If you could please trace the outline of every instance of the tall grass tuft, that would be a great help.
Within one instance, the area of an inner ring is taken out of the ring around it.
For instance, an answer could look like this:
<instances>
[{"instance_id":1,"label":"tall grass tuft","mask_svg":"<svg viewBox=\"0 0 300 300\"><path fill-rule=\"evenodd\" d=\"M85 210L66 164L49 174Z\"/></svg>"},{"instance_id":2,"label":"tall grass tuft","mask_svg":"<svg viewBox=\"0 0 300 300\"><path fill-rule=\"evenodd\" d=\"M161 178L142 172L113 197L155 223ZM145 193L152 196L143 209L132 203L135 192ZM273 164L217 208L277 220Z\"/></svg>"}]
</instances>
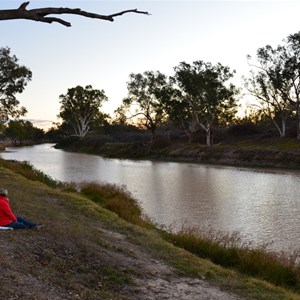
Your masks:
<instances>
[{"instance_id":1,"label":"tall grass tuft","mask_svg":"<svg viewBox=\"0 0 300 300\"><path fill-rule=\"evenodd\" d=\"M144 227L149 228L154 228L154 225L143 217L142 211L138 203L130 193L130 192L126 190L125 186L120 186L112 184L101 184L94 182L86 182L79 184L79 186L81 193L96 203L107 209L116 213L120 217L130 223Z\"/></svg>"},{"instance_id":2,"label":"tall grass tuft","mask_svg":"<svg viewBox=\"0 0 300 300\"><path fill-rule=\"evenodd\" d=\"M25 161L21 162L13 160L8 160L0 159L0 166L8 169L23 176L28 179L34 181L38 181L43 183L53 188L59 188L66 191L75 192L76 190L76 185L73 183L66 183L55 180L41 171L32 166L29 162Z\"/></svg>"},{"instance_id":3,"label":"tall grass tuft","mask_svg":"<svg viewBox=\"0 0 300 300\"><path fill-rule=\"evenodd\" d=\"M40 171L33 167L30 163L26 161L20 162L13 160L8 160L0 159L0 166L4 167L29 179L33 181L39 181L51 187L57 187L63 184L59 182L53 179L49 176Z\"/></svg>"},{"instance_id":4,"label":"tall grass tuft","mask_svg":"<svg viewBox=\"0 0 300 300\"><path fill-rule=\"evenodd\" d=\"M164 232L164 236L168 241L197 255L202 258L210 259L212 262L225 267L235 269L242 273L261 278L274 284L279 285L300 291L300 268L296 261L300 253L296 253L292 256L288 257L283 253L272 252L267 250L267 244L257 247L253 247L251 243L243 242L241 236L237 233L227 234L220 231L216 232L206 229L202 230L191 228L183 228L178 232Z\"/></svg>"}]
</instances>

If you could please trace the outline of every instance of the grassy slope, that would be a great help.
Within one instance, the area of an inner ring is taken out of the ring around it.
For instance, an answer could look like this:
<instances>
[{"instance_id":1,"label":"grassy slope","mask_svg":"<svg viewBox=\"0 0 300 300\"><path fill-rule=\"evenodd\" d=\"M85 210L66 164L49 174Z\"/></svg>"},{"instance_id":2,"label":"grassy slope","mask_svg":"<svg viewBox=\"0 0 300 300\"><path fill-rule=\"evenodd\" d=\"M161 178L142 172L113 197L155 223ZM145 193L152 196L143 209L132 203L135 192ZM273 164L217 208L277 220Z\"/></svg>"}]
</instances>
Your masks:
<instances>
[{"instance_id":1,"label":"grassy slope","mask_svg":"<svg viewBox=\"0 0 300 300\"><path fill-rule=\"evenodd\" d=\"M162 240L156 232L139 228L121 220L112 213L102 208L96 204L76 194L64 193L46 186L40 183L31 181L4 168L0 168L0 185L9 189L13 211L39 223L43 223L47 226L40 231L26 231L0 232L0 268L1 277L0 299L144 299L139 296L137 282L142 282L150 276L159 276L159 274L146 274L151 261L160 261L159 265L163 264L170 265L176 270L176 276L203 278L211 284L219 286L225 290L239 294L251 299L300 299L300 296L255 279L250 278L214 265L208 261L200 259L181 249L175 247Z\"/></svg>"}]
</instances>

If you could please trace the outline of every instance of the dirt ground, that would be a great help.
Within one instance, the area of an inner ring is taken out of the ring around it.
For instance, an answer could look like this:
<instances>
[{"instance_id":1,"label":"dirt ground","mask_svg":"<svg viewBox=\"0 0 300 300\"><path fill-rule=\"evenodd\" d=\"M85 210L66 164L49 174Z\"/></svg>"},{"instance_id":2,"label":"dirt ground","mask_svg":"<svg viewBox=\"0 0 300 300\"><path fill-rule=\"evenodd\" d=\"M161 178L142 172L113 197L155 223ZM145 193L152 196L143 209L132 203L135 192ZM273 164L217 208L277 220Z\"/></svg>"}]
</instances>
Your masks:
<instances>
[{"instance_id":1,"label":"dirt ground","mask_svg":"<svg viewBox=\"0 0 300 300\"><path fill-rule=\"evenodd\" d=\"M53 232L53 228L46 227L38 231L0 231L0 275L1 284L0 289L0 300L13 300L17 299L28 300L54 300L81 299L85 300L96 299L130 299L153 300L172 299L189 300L216 299L229 300L242 299L237 296L226 292L217 287L213 286L202 280L180 276L169 266L146 251L142 245L137 245L129 241L127 235L102 227L100 222L93 222L92 235L101 240L94 244L90 240L91 235L87 234L87 241L75 241L70 238L72 229L68 228L61 240ZM109 268L118 272L131 278L129 284L122 283L112 287L108 285L109 280L119 280L114 278L105 279L106 275L96 273L102 269ZM111 293L104 293L103 290L110 290ZM87 243L84 250L83 243Z\"/></svg>"},{"instance_id":2,"label":"dirt ground","mask_svg":"<svg viewBox=\"0 0 300 300\"><path fill-rule=\"evenodd\" d=\"M117 244L121 247L125 249L128 255L118 255L124 252L118 252L114 258L123 268L133 268L135 275L133 276L134 286L129 290L132 295L129 299L157 300L156 299L164 300L162 299L198 300L218 299L229 300L242 299L234 295L223 291L216 287L210 285L203 280L178 276L171 267L158 260L153 258L135 245L126 240L125 236L106 231L102 231L106 237L112 242Z\"/></svg>"}]
</instances>

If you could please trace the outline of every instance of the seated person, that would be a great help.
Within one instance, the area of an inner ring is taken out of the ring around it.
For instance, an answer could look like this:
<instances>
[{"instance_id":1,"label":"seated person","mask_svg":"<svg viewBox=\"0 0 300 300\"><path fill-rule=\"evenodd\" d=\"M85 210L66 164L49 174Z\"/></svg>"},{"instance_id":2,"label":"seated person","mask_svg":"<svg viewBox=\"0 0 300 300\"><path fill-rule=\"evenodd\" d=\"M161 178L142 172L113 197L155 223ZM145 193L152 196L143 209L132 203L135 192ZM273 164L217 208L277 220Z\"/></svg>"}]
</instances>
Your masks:
<instances>
[{"instance_id":1,"label":"seated person","mask_svg":"<svg viewBox=\"0 0 300 300\"><path fill-rule=\"evenodd\" d=\"M16 217L10 208L9 199L7 198L8 192L5 188L0 188L0 226L13 228L14 229L32 229L37 228L37 224L32 223L21 217Z\"/></svg>"}]
</instances>

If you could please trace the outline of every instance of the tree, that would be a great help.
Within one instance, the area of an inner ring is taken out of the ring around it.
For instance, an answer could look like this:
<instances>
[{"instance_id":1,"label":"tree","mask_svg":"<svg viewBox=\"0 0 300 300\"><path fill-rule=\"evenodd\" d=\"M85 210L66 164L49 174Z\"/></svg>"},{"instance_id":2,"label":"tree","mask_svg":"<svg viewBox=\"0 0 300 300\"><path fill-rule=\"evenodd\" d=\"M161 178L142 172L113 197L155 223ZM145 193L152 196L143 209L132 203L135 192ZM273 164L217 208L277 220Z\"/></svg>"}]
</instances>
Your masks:
<instances>
[{"instance_id":1,"label":"tree","mask_svg":"<svg viewBox=\"0 0 300 300\"><path fill-rule=\"evenodd\" d=\"M284 46L278 46L277 48L273 48L269 45L258 49L257 52L256 58L258 65L249 64L256 69L251 71L251 78L244 78L245 82L245 86L250 94L256 98L259 102L260 111L271 120L277 129L281 138L286 137L286 123L293 110L293 105L289 97L291 86L290 80L291 73L287 69L288 49ZM248 61L252 58L248 54Z\"/></svg>"},{"instance_id":2,"label":"tree","mask_svg":"<svg viewBox=\"0 0 300 300\"><path fill-rule=\"evenodd\" d=\"M151 71L147 71L142 74L141 73L135 74L130 74L130 81L127 83L128 95L123 101L122 109L118 109L118 113L123 110L131 113L130 118L134 118L138 122L140 126L150 130L152 135L151 143L153 143L155 139L157 126L163 122L166 118L165 102L171 97L172 88L166 76L158 71L155 72Z\"/></svg>"},{"instance_id":3,"label":"tree","mask_svg":"<svg viewBox=\"0 0 300 300\"><path fill-rule=\"evenodd\" d=\"M245 86L250 94L256 98L259 102L259 104L252 104L253 108L256 108L258 114L263 115L273 122L273 124L278 131L281 138L284 138L286 135L286 123L288 118L292 112L292 106L288 101L284 101L279 94L267 75L262 72L255 74L251 71L251 78L245 79Z\"/></svg>"},{"instance_id":4,"label":"tree","mask_svg":"<svg viewBox=\"0 0 300 300\"><path fill-rule=\"evenodd\" d=\"M62 135L61 130L55 125L53 126L46 131L44 136L46 140L53 142L57 142L57 141Z\"/></svg>"},{"instance_id":5,"label":"tree","mask_svg":"<svg viewBox=\"0 0 300 300\"><path fill-rule=\"evenodd\" d=\"M25 88L27 84L31 79L32 75L31 71L26 67L18 64L18 60L16 56L11 54L9 48L0 48L0 123L2 124L8 121L9 117L16 118L23 116L27 112L24 107L18 108L19 102L16 97L16 93L22 93Z\"/></svg>"},{"instance_id":6,"label":"tree","mask_svg":"<svg viewBox=\"0 0 300 300\"><path fill-rule=\"evenodd\" d=\"M283 97L289 101L294 108L296 113L297 121L297 140L300 140L300 32L290 35L289 35L286 41L287 43L287 50L284 58L285 62L284 75L288 80L288 85L283 88L282 91Z\"/></svg>"},{"instance_id":7,"label":"tree","mask_svg":"<svg viewBox=\"0 0 300 300\"><path fill-rule=\"evenodd\" d=\"M9 137L14 145L21 144L23 139L25 138L25 130L23 126L21 121L10 121L8 125L4 132L7 137Z\"/></svg>"},{"instance_id":8,"label":"tree","mask_svg":"<svg viewBox=\"0 0 300 300\"><path fill-rule=\"evenodd\" d=\"M56 8L50 7L27 10L27 6L28 6L30 2L24 2L16 9L0 10L0 21L3 20L24 19L29 20L47 23L52 23L54 22L59 23L70 28L71 24L70 23L62 19L55 17L49 17L49 15L56 15L69 14L82 16L84 17L97 19L114 22L114 18L128 13L133 13L149 15L148 12L140 11L136 9L132 9L123 11L109 15L102 15L94 13L87 12L82 10L78 8L70 9L72 8Z\"/></svg>"},{"instance_id":9,"label":"tree","mask_svg":"<svg viewBox=\"0 0 300 300\"><path fill-rule=\"evenodd\" d=\"M21 144L22 144L24 140L33 140L42 139L44 136L44 131L41 129L34 127L32 123L28 121L20 120L15 120L9 122L4 132L7 137L9 137L14 145Z\"/></svg>"},{"instance_id":10,"label":"tree","mask_svg":"<svg viewBox=\"0 0 300 300\"><path fill-rule=\"evenodd\" d=\"M114 116L112 120L112 124L115 125L122 125L126 126L128 121L128 119L126 115L126 107L124 105L120 105L114 112Z\"/></svg>"},{"instance_id":11,"label":"tree","mask_svg":"<svg viewBox=\"0 0 300 300\"><path fill-rule=\"evenodd\" d=\"M212 137L213 127L221 122L230 122L235 115L237 106L235 96L238 91L232 83L226 86L226 82L234 75L227 66L223 66L219 63L214 66L210 63L206 63L200 60L195 62L191 65L182 61L175 69L175 73L173 80L180 90L180 97L175 100L180 102L181 112L185 114L185 122L188 124L190 133L190 142L193 133L200 127L206 132L206 142L209 147L212 143Z\"/></svg>"},{"instance_id":12,"label":"tree","mask_svg":"<svg viewBox=\"0 0 300 300\"><path fill-rule=\"evenodd\" d=\"M281 136L284 136L286 118L293 112L296 114L297 122L297 139L300 140L300 32L289 36L284 41L284 45L279 45L275 48L268 45L257 50L257 58L259 65L255 66L258 70L255 81L256 86L252 86L252 90L257 97L267 105L267 109L271 110L267 113L273 118L279 115L282 122L281 129L277 123L277 129L281 131ZM256 87L256 92L253 88Z\"/></svg>"},{"instance_id":13,"label":"tree","mask_svg":"<svg viewBox=\"0 0 300 300\"><path fill-rule=\"evenodd\" d=\"M189 138L189 143L191 143L196 133L199 129L199 125L198 125L196 116L194 115L193 111L190 110L189 103L185 101L180 90L174 90L173 96L168 103L166 110L168 114L168 119L169 123L173 126L178 127L185 132L185 133Z\"/></svg>"},{"instance_id":14,"label":"tree","mask_svg":"<svg viewBox=\"0 0 300 300\"><path fill-rule=\"evenodd\" d=\"M95 121L100 119L102 114L99 110L101 106L103 101L107 100L104 90L93 89L91 85L89 85L84 88L80 86L76 86L75 88L68 89L67 95L61 95L60 98L61 107L60 108L60 112L58 116L67 124L72 127L75 136L84 137L90 129L92 125Z\"/></svg>"}]
</instances>

